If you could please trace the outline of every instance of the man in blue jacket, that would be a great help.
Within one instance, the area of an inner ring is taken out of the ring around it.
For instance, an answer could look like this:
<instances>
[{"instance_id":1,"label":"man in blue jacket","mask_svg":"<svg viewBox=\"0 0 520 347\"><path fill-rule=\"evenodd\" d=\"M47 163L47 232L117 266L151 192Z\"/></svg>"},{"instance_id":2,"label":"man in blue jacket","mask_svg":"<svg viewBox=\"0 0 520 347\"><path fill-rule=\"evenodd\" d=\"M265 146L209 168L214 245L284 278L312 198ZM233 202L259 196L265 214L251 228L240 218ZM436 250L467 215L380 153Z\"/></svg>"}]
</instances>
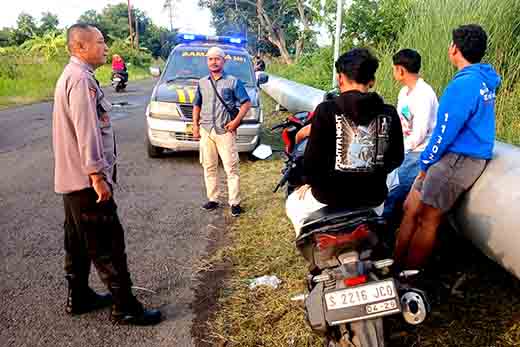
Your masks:
<instances>
[{"instance_id":1,"label":"man in blue jacket","mask_svg":"<svg viewBox=\"0 0 520 347\"><path fill-rule=\"evenodd\" d=\"M453 207L458 198L474 184L484 170L487 162L492 156L495 139L495 107L496 89L502 81L491 65L480 63L487 49L487 35L480 25L464 25L452 31L453 40L448 50L449 59L458 71L442 95L437 115L437 122L428 145L422 153L420 159L420 171L406 200L404 207L404 215L397 238L394 255L398 266L409 269L417 269L424 265L433 249L442 215Z\"/></svg>"}]
</instances>

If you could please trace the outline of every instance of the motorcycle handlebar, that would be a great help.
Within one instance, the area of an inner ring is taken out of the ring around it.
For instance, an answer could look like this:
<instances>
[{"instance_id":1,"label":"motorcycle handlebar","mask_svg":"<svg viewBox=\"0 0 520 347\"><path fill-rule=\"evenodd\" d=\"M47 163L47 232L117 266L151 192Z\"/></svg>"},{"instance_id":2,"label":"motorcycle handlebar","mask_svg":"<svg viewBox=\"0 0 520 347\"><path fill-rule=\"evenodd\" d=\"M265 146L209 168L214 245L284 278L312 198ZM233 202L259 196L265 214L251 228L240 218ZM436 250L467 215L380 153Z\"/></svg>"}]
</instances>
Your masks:
<instances>
[{"instance_id":1,"label":"motorcycle handlebar","mask_svg":"<svg viewBox=\"0 0 520 347\"><path fill-rule=\"evenodd\" d=\"M284 122L276 125L271 128L271 131L273 131L277 129L282 128L286 126L287 126L287 122L285 120Z\"/></svg>"},{"instance_id":2,"label":"motorcycle handlebar","mask_svg":"<svg viewBox=\"0 0 520 347\"><path fill-rule=\"evenodd\" d=\"M287 169L284 174L273 191L273 193L275 193L277 192L279 188L283 187L288 180L290 172L290 169Z\"/></svg>"}]
</instances>

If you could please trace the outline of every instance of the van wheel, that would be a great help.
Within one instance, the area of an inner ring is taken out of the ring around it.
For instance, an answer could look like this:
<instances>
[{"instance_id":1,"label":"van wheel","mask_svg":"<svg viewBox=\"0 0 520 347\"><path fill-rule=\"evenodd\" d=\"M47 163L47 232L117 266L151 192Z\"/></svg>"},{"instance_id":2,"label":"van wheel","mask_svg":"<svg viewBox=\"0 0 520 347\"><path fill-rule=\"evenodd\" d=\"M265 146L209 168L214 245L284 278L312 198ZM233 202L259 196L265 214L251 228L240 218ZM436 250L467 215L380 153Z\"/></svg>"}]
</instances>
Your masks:
<instances>
[{"instance_id":1,"label":"van wheel","mask_svg":"<svg viewBox=\"0 0 520 347\"><path fill-rule=\"evenodd\" d=\"M153 146L147 136L146 138L146 142L147 150L148 157L152 158L156 158L160 157L163 153L164 149L160 147Z\"/></svg>"}]
</instances>

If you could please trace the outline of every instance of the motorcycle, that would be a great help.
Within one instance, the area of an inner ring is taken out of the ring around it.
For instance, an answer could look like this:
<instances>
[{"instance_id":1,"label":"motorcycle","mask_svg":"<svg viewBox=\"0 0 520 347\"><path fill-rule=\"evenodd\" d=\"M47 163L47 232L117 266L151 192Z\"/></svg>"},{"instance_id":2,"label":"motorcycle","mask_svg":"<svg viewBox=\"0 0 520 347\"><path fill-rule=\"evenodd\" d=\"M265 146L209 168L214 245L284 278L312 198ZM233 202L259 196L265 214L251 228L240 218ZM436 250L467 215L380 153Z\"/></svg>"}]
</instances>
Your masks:
<instances>
[{"instance_id":1,"label":"motorcycle","mask_svg":"<svg viewBox=\"0 0 520 347\"><path fill-rule=\"evenodd\" d=\"M305 147L306 140L299 144L296 144L296 135L301 128L310 123L313 113L311 112L299 112L292 115L289 115L283 122L272 127L270 131L273 131L281 129L281 137L284 144L283 152L286 159L284 168L282 171L282 178L276 187L273 192L277 192L279 188L287 184L287 196L291 194L295 188L303 184L301 180L302 174L301 170L302 166L303 154Z\"/></svg>"},{"instance_id":2,"label":"motorcycle","mask_svg":"<svg viewBox=\"0 0 520 347\"><path fill-rule=\"evenodd\" d=\"M306 279L307 287L306 293L295 296L291 300L303 302L307 321L313 331L325 337L327 347L384 347L383 317L398 314L402 314L406 322L413 325L422 323L431 309L425 292L411 285L409 281L420 273L416 270L410 270L395 274L389 245L385 240L385 235L389 235L385 220L377 214L373 208L363 208L348 210L325 207L311 214L305 221L296 242L296 247L309 264L309 272ZM273 130L281 129L287 158L282 172L282 176L274 191L287 184L288 195L301 184L303 157L306 141L295 146L294 139L295 135L308 121L309 114L300 113L287 118L284 122L273 127Z\"/></svg>"},{"instance_id":3,"label":"motorcycle","mask_svg":"<svg viewBox=\"0 0 520 347\"><path fill-rule=\"evenodd\" d=\"M111 83L116 92L121 92L125 90L127 83L127 81L124 75L118 72L114 72L112 75Z\"/></svg>"}]
</instances>

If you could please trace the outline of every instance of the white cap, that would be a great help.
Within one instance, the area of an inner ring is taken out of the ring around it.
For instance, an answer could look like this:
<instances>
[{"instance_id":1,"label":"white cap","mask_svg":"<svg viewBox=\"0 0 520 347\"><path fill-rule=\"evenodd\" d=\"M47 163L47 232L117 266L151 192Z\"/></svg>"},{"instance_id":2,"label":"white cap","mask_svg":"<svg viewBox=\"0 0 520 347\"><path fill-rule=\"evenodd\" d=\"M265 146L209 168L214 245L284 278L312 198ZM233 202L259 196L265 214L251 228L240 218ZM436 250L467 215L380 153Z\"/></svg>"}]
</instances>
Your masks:
<instances>
[{"instance_id":1,"label":"white cap","mask_svg":"<svg viewBox=\"0 0 520 347\"><path fill-rule=\"evenodd\" d=\"M223 58L225 57L225 53L224 52L221 48L217 47L212 47L208 50L207 55L209 57L214 57L218 56Z\"/></svg>"}]
</instances>

